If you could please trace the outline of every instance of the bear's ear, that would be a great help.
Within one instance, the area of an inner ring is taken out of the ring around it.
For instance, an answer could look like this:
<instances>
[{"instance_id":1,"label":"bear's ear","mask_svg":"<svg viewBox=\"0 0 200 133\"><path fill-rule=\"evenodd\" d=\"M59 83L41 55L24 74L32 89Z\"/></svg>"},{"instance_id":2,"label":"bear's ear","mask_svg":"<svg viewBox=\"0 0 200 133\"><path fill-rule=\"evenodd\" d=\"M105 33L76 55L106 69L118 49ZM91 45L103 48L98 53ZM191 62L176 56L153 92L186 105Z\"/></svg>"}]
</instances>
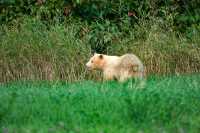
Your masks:
<instances>
[{"instance_id":1,"label":"bear's ear","mask_svg":"<svg viewBox=\"0 0 200 133\"><path fill-rule=\"evenodd\" d=\"M99 56L100 59L103 59L103 55L101 53Z\"/></svg>"}]
</instances>

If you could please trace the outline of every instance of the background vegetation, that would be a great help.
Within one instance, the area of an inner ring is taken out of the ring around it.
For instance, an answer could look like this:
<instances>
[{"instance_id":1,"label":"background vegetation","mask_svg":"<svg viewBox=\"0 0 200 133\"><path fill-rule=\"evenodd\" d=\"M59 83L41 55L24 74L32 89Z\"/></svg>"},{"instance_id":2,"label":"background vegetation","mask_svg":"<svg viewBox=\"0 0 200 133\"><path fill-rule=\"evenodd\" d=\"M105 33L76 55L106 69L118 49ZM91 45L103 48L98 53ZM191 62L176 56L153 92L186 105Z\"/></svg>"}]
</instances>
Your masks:
<instances>
[{"instance_id":1,"label":"background vegetation","mask_svg":"<svg viewBox=\"0 0 200 133\"><path fill-rule=\"evenodd\" d=\"M89 74L85 69L85 64L93 52L120 55L126 53L133 53L139 56L147 67L147 73L168 74L175 73L177 74L199 72L200 68L200 15L199 0L193 0L189 1L183 0L141 0L117 0L113 1L101 0L47 0L49 1L41 0L7 0L1 1L0 12L0 20L1 24L0 29L0 82L2 82L19 79L49 79L47 80L61 79L71 81L84 79L97 78L97 76Z\"/></svg>"}]
</instances>

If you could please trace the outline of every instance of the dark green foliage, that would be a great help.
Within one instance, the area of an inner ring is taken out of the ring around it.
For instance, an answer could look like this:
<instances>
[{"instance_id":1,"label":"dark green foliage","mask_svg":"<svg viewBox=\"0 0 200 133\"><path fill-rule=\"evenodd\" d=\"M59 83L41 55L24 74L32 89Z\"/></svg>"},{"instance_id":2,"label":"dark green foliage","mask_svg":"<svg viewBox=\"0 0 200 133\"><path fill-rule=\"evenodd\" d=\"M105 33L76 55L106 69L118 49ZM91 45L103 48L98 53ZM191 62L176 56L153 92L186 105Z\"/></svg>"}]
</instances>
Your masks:
<instances>
[{"instance_id":1,"label":"dark green foliage","mask_svg":"<svg viewBox=\"0 0 200 133\"><path fill-rule=\"evenodd\" d=\"M174 26L177 26L180 31L191 25L199 23L200 19L200 6L199 8L200 2L197 0L187 0L189 1L183 0L176 1L170 0L113 0L109 1L105 0L45 0L12 0L9 1L2 1L0 11L1 17L1 21L6 21L6 22L24 14L32 15L41 17L41 18L49 21L53 19L62 19L66 16L63 15L64 11L64 7L68 7L67 10L71 10L72 14L90 22L93 22L97 20L105 20L105 19L113 21L116 23L120 22L122 18L126 17L128 15L133 19L139 18L160 17L166 20L173 19ZM41 3L37 2L39 1L44 1Z\"/></svg>"},{"instance_id":2,"label":"dark green foliage","mask_svg":"<svg viewBox=\"0 0 200 133\"><path fill-rule=\"evenodd\" d=\"M186 132L199 132L200 112L199 113L200 103L199 101L200 97L200 79L199 75L190 75L177 77L176 76L157 78L159 77L150 77L147 82L145 89L139 89L135 84L128 82L121 84L114 81L106 82L102 83L100 82L84 81L70 84L63 82L15 82L8 84L0 85L0 114L1 118L0 129L23 133L28 132L49 132L49 130L55 130L55 132L89 132L93 133L102 131L111 133L130 132L163 132L179 132L180 130Z\"/></svg>"},{"instance_id":3,"label":"dark green foliage","mask_svg":"<svg viewBox=\"0 0 200 133\"><path fill-rule=\"evenodd\" d=\"M21 17L25 15L27 15L40 18L42 20L46 23L51 24L53 20L54 21L62 21L63 12L64 6L64 1L60 0L21 0L14 0L11 2L2 2L2 6L0 8L0 22L8 22L19 17ZM40 3L37 1L44 1L44 3Z\"/></svg>"},{"instance_id":4,"label":"dark green foliage","mask_svg":"<svg viewBox=\"0 0 200 133\"><path fill-rule=\"evenodd\" d=\"M103 24L98 22L92 24L91 29L88 36L90 47L91 45L92 52L94 52L108 54L109 49L113 48L111 47L115 39L119 39L120 34L121 34L117 26L117 25L110 23L110 21L105 21Z\"/></svg>"}]
</instances>

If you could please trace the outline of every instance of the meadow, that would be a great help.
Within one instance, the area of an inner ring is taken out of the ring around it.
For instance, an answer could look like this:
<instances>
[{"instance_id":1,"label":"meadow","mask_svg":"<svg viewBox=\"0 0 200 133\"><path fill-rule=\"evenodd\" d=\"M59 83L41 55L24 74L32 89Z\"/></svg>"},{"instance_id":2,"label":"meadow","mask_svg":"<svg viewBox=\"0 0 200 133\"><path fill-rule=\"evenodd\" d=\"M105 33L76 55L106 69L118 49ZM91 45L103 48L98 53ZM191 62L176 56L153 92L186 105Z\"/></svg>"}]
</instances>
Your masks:
<instances>
[{"instance_id":1,"label":"meadow","mask_svg":"<svg viewBox=\"0 0 200 133\"><path fill-rule=\"evenodd\" d=\"M134 80L130 80L124 83L119 83L115 81L102 82L98 81L81 81L70 83L62 81L33 81L21 81L5 83L0 86L0 128L3 133L11 132L16 133L60 133L64 132L75 133L131 133L135 132L138 133L173 132L177 132L181 133L188 132L196 133L200 132L200 101L200 74L192 74L194 75L170 76L166 77L154 76L149 76L145 88L138 88Z\"/></svg>"}]
</instances>

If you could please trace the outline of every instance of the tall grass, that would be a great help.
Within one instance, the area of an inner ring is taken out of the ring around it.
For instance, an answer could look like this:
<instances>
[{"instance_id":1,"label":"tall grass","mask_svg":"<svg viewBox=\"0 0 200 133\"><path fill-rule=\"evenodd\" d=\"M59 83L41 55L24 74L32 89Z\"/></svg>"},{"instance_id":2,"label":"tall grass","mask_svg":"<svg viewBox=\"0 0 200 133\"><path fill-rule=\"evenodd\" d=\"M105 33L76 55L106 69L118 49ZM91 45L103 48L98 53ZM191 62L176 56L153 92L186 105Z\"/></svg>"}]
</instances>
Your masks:
<instances>
[{"instance_id":1,"label":"tall grass","mask_svg":"<svg viewBox=\"0 0 200 133\"><path fill-rule=\"evenodd\" d=\"M4 82L12 80L54 80L59 79L71 81L95 78L100 79L99 73L93 75L85 70L85 64L91 55L91 44L89 44L90 33L92 29L90 26L83 22L76 20L69 20L62 24L46 25L36 18L25 17L17 19L9 25L0 25L0 82ZM121 55L125 53L133 53L139 56L145 64L148 73L164 74L177 73L175 74L184 73L190 73L199 72L200 68L200 38L199 40L200 33L198 30L194 30L193 35L189 38L182 34L180 34L175 31L161 19L146 20L140 20L137 25L134 26L134 29L130 29L129 35L121 35L110 43L107 54ZM124 29L128 29L127 25L124 25ZM88 29L88 31L84 33L84 29ZM83 36L80 38L80 34Z\"/></svg>"},{"instance_id":2,"label":"tall grass","mask_svg":"<svg viewBox=\"0 0 200 133\"><path fill-rule=\"evenodd\" d=\"M131 32L130 36L122 40L118 45L117 50L113 49L113 53L117 54L120 50L120 54L128 52L134 53L140 57L143 61L147 68L147 72L157 74L170 74L191 73L200 72L200 38L199 40L200 34L200 30L194 29L194 33L189 37L174 30L169 23L159 18L153 18L150 20L142 20L138 21L139 25L135 25L134 31Z\"/></svg>"},{"instance_id":3,"label":"tall grass","mask_svg":"<svg viewBox=\"0 0 200 133\"><path fill-rule=\"evenodd\" d=\"M46 25L39 21L35 19L26 19L22 21L17 21L12 25L8 27L1 27L2 29L1 43L0 48L1 64L0 73L1 71L0 81L5 81L19 79L47 79L51 80L56 79L64 79L73 80L82 79L85 74L85 70L83 66L88 58L90 52L85 43L75 37L78 30L77 24L70 24L65 27L64 25L55 25L51 27L47 27Z\"/></svg>"},{"instance_id":4,"label":"tall grass","mask_svg":"<svg viewBox=\"0 0 200 133\"><path fill-rule=\"evenodd\" d=\"M199 124L200 120L200 101L200 76L198 75L178 76L160 78L156 77L152 77L148 79L146 88L142 89L136 89L134 85L130 81L123 84L113 81L101 83L90 81L86 81L73 83L59 82L15 82L0 86L0 130L19 133L34 132L40 132L44 133L49 132L59 132L57 133L72 132L90 133L99 132L119 133L142 132L148 133L163 132L190 132L195 133L199 132L200 126Z\"/></svg>"}]
</instances>

